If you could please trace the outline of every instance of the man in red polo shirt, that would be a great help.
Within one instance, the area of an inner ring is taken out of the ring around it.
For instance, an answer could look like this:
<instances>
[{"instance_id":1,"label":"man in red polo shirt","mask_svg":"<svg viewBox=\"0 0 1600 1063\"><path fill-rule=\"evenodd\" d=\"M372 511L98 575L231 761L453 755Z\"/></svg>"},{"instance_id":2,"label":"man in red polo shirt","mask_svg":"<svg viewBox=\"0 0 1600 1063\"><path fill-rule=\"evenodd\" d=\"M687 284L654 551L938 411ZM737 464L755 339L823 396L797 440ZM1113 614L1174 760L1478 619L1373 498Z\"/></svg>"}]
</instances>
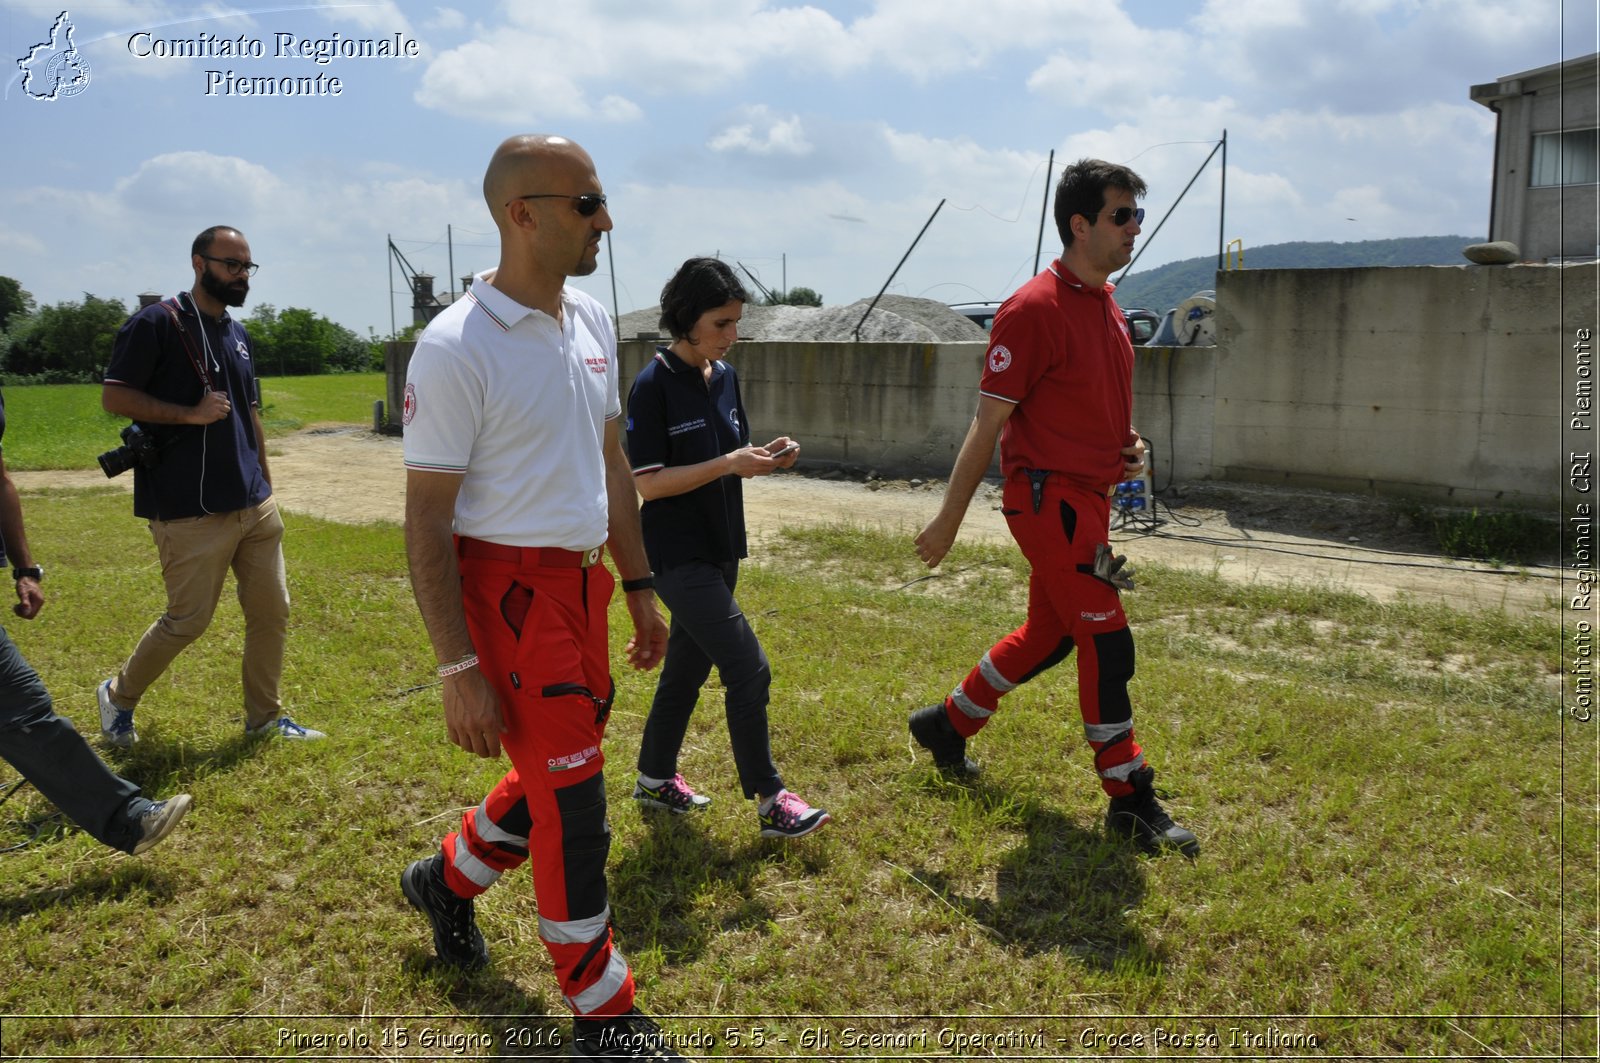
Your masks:
<instances>
[{"instance_id":1,"label":"man in red polo shirt","mask_svg":"<svg viewBox=\"0 0 1600 1063\"><path fill-rule=\"evenodd\" d=\"M994 321L981 382L978 411L956 459L940 511L914 541L921 560L933 567L947 554L999 440L1003 477L1003 513L1031 568L1027 621L990 649L943 703L917 710L910 718L911 733L948 773L976 774L964 746L998 709L1001 696L1077 652L1080 711L1102 787L1110 798L1107 829L1151 851L1172 847L1191 857L1199 852L1195 835L1175 824L1154 796L1153 775L1135 738L1127 684L1134 673L1134 645L1117 589L1129 584L1108 549L1109 495L1115 484L1143 472L1145 445L1131 425L1133 351L1125 323L1106 278L1129 262L1144 213L1134 203L1147 190L1143 179L1124 166L1086 158L1064 169L1057 187L1054 214L1064 247L1062 256L1003 303Z\"/></svg>"}]
</instances>

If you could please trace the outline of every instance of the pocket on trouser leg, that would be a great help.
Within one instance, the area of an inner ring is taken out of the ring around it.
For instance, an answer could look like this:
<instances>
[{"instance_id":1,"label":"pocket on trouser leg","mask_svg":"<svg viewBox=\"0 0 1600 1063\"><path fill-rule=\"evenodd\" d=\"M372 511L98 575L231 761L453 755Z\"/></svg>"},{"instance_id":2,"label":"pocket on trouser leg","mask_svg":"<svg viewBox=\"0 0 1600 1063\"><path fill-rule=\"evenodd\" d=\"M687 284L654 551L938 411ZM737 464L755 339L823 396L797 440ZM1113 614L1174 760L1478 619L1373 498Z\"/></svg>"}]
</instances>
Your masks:
<instances>
[{"instance_id":1,"label":"pocket on trouser leg","mask_svg":"<svg viewBox=\"0 0 1600 1063\"><path fill-rule=\"evenodd\" d=\"M574 785L556 789L554 793L562 824L562 847L565 875L567 918L572 919L590 918L605 912L608 904L605 870L611 839L602 773Z\"/></svg>"}]
</instances>

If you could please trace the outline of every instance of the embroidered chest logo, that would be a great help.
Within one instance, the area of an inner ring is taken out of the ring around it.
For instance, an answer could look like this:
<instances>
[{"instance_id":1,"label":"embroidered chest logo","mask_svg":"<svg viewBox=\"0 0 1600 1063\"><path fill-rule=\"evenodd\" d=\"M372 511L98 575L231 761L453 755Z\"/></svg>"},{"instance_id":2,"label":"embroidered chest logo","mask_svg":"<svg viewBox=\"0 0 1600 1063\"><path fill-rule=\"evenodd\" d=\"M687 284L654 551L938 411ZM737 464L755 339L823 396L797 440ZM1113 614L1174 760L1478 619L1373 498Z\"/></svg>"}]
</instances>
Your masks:
<instances>
[{"instance_id":1,"label":"embroidered chest logo","mask_svg":"<svg viewBox=\"0 0 1600 1063\"><path fill-rule=\"evenodd\" d=\"M997 345L988 352L988 365L991 371L997 373L1005 371L1012 363L1012 354L1004 345Z\"/></svg>"},{"instance_id":2,"label":"embroidered chest logo","mask_svg":"<svg viewBox=\"0 0 1600 1063\"><path fill-rule=\"evenodd\" d=\"M603 357L589 357L584 359L585 365L593 372L597 374L605 374L608 370L608 366L607 359Z\"/></svg>"},{"instance_id":3,"label":"embroidered chest logo","mask_svg":"<svg viewBox=\"0 0 1600 1063\"><path fill-rule=\"evenodd\" d=\"M239 356L245 361L249 361L249 353L246 343L241 339L236 342L236 350Z\"/></svg>"},{"instance_id":4,"label":"embroidered chest logo","mask_svg":"<svg viewBox=\"0 0 1600 1063\"><path fill-rule=\"evenodd\" d=\"M403 408L403 425L410 425L417 409L417 398L414 384L407 383L404 391Z\"/></svg>"},{"instance_id":5,"label":"embroidered chest logo","mask_svg":"<svg viewBox=\"0 0 1600 1063\"><path fill-rule=\"evenodd\" d=\"M738 410L729 410L728 419L734 429L738 432L742 431L738 415Z\"/></svg>"},{"instance_id":6,"label":"embroidered chest logo","mask_svg":"<svg viewBox=\"0 0 1600 1063\"><path fill-rule=\"evenodd\" d=\"M706 427L706 422L704 418L697 418L692 420L669 426L667 430L669 437L674 437Z\"/></svg>"}]
</instances>

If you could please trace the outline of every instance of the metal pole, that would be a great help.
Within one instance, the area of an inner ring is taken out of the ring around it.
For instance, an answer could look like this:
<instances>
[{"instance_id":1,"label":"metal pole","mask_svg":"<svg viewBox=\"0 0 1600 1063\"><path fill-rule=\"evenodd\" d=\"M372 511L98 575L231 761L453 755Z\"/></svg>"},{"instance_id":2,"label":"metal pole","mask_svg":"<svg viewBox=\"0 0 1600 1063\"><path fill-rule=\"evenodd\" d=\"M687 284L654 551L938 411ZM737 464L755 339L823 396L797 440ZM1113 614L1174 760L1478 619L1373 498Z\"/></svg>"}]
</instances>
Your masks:
<instances>
[{"instance_id":1,"label":"metal pole","mask_svg":"<svg viewBox=\"0 0 1600 1063\"><path fill-rule=\"evenodd\" d=\"M776 305L777 300L773 292L769 289L746 267L739 261L735 259L737 267L746 274L752 282L768 301L768 305Z\"/></svg>"},{"instance_id":2,"label":"metal pole","mask_svg":"<svg viewBox=\"0 0 1600 1063\"><path fill-rule=\"evenodd\" d=\"M1050 177L1053 166L1053 149L1051 149L1047 163L1041 209L1041 216L1039 226L1034 267L1035 274L1039 273L1039 266L1042 248L1042 238L1049 201L1050 193Z\"/></svg>"},{"instance_id":3,"label":"metal pole","mask_svg":"<svg viewBox=\"0 0 1600 1063\"><path fill-rule=\"evenodd\" d=\"M447 223L447 238L448 260L450 272L450 289L448 289L452 296L452 302L456 296L454 288L454 284L457 278L453 261L453 230L451 225Z\"/></svg>"},{"instance_id":4,"label":"metal pole","mask_svg":"<svg viewBox=\"0 0 1600 1063\"><path fill-rule=\"evenodd\" d=\"M1221 201L1219 205L1219 240L1218 263L1217 268L1220 273L1224 267L1225 216L1226 196L1227 132L1225 128L1222 133L1221 148Z\"/></svg>"},{"instance_id":5,"label":"metal pole","mask_svg":"<svg viewBox=\"0 0 1600 1063\"><path fill-rule=\"evenodd\" d=\"M388 259L390 308L391 312L391 339L397 339L396 320L393 299L394 246L390 235L386 233L386 242L390 253L385 257Z\"/></svg>"},{"instance_id":6,"label":"metal pole","mask_svg":"<svg viewBox=\"0 0 1600 1063\"><path fill-rule=\"evenodd\" d=\"M1222 145L1219 143L1202 163L1174 203L1172 208L1152 232L1149 240L1145 241L1128 265L1114 282L1119 285L1136 263L1167 221L1175 211L1178 205Z\"/></svg>"},{"instance_id":7,"label":"metal pole","mask_svg":"<svg viewBox=\"0 0 1600 1063\"><path fill-rule=\"evenodd\" d=\"M885 292L904 263L908 258L946 201L943 197L932 214L924 225L869 306L855 327L853 336L856 341L860 341L860 329L881 297Z\"/></svg>"},{"instance_id":8,"label":"metal pole","mask_svg":"<svg viewBox=\"0 0 1600 1063\"><path fill-rule=\"evenodd\" d=\"M620 341L620 314L617 293L616 277L615 273L610 231L605 232L608 261L608 266L611 276L611 286L613 299L614 331Z\"/></svg>"}]
</instances>

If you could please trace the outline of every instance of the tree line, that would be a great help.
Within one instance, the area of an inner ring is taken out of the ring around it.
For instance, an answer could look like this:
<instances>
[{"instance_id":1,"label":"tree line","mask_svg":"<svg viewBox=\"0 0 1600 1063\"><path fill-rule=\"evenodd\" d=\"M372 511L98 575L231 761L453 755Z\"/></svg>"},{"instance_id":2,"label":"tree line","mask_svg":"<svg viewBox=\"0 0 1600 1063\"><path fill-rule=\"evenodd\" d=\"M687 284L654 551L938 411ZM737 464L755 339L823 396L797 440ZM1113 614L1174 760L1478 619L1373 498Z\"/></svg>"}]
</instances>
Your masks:
<instances>
[{"instance_id":1,"label":"tree line","mask_svg":"<svg viewBox=\"0 0 1600 1063\"><path fill-rule=\"evenodd\" d=\"M85 293L83 299L36 307L34 298L16 279L0 275L0 379L4 384L98 382L111 358L115 335L134 310L118 301ZM375 338L364 339L352 331L310 310L293 307L279 310L270 304L259 304L243 322L251 337L258 375L307 375L378 370L383 367L382 343Z\"/></svg>"}]
</instances>

